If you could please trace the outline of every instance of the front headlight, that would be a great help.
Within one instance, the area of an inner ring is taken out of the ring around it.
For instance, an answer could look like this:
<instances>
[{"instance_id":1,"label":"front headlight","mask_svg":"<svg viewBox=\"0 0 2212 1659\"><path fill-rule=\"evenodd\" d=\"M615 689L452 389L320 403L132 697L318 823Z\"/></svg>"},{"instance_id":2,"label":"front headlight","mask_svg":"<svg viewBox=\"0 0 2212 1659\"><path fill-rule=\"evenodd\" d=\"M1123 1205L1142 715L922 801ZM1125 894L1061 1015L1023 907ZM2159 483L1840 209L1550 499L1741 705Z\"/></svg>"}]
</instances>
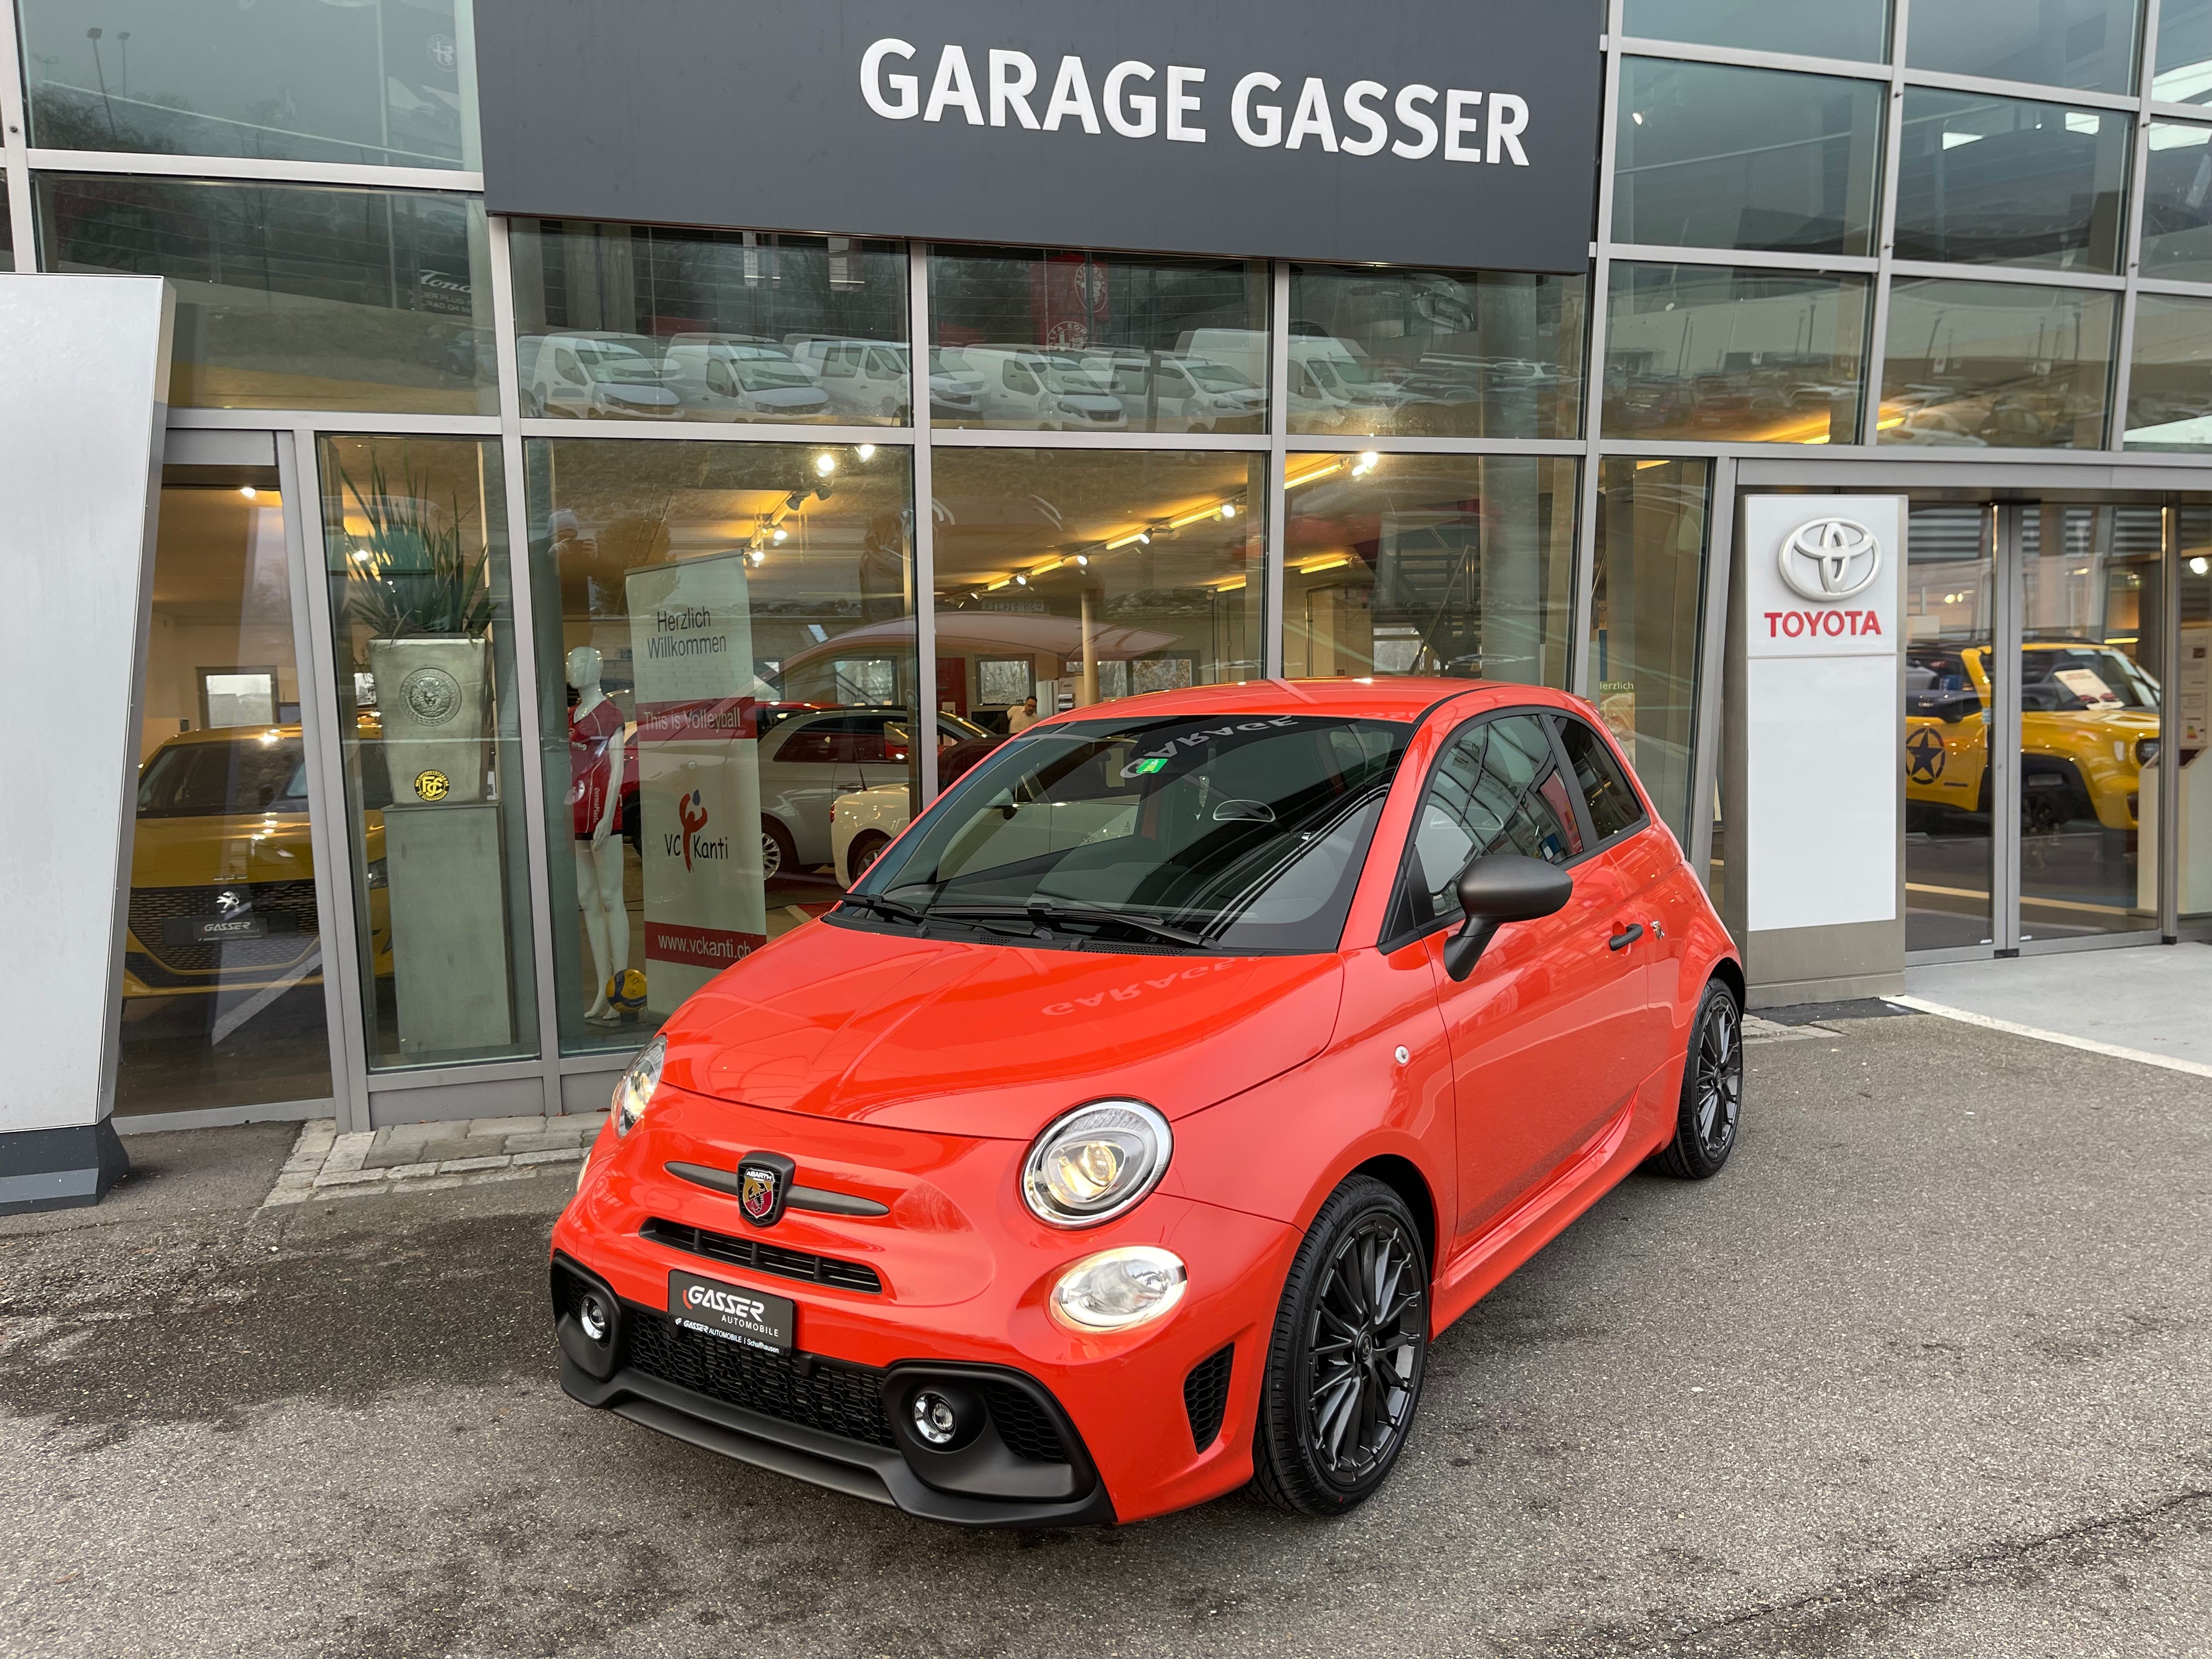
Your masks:
<instances>
[{"instance_id":1,"label":"front headlight","mask_svg":"<svg viewBox=\"0 0 2212 1659\"><path fill-rule=\"evenodd\" d=\"M1147 1245L1111 1249L1082 1260L1064 1273L1053 1290L1050 1310L1061 1322L1082 1332L1121 1331L1164 1316L1180 1302L1187 1285L1187 1269L1181 1259L1164 1249Z\"/></svg>"},{"instance_id":2,"label":"front headlight","mask_svg":"<svg viewBox=\"0 0 2212 1659\"><path fill-rule=\"evenodd\" d=\"M612 1121L617 1137L626 1135L646 1112L658 1087L665 1055L665 1038L658 1035L640 1051L617 1084L612 1097Z\"/></svg>"},{"instance_id":3,"label":"front headlight","mask_svg":"<svg viewBox=\"0 0 2212 1659\"><path fill-rule=\"evenodd\" d=\"M1148 1105L1134 1101L1111 1100L1093 1103L1070 1112L1047 1127L1030 1148L1023 1169L1022 1188L1024 1204L1037 1218L1055 1228L1090 1227L1123 1213L1142 1200L1160 1181L1172 1153L1172 1134L1166 1119Z\"/></svg>"},{"instance_id":4,"label":"front headlight","mask_svg":"<svg viewBox=\"0 0 2212 1659\"><path fill-rule=\"evenodd\" d=\"M2136 740L2135 746L2136 759L2138 766L2148 766L2158 761L2161 741L2156 738L2142 738Z\"/></svg>"}]
</instances>

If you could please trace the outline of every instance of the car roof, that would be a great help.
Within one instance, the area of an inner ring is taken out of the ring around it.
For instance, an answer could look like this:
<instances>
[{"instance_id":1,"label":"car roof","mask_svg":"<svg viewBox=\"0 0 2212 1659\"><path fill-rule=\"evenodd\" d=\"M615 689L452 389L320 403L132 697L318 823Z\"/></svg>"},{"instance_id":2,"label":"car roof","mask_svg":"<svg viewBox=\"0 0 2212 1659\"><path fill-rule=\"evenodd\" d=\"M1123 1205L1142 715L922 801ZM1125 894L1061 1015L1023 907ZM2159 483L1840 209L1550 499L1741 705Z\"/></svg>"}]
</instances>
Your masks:
<instances>
[{"instance_id":1,"label":"car roof","mask_svg":"<svg viewBox=\"0 0 2212 1659\"><path fill-rule=\"evenodd\" d=\"M1256 680L1146 694L1053 714L1029 729L1099 717L1144 719L1205 718L1234 715L1316 715L1415 722L1443 702L1455 702L1455 713L1474 714L1492 707L1534 704L1571 710L1589 718L1593 711L1583 700L1549 688L1497 681L1422 677Z\"/></svg>"}]
</instances>

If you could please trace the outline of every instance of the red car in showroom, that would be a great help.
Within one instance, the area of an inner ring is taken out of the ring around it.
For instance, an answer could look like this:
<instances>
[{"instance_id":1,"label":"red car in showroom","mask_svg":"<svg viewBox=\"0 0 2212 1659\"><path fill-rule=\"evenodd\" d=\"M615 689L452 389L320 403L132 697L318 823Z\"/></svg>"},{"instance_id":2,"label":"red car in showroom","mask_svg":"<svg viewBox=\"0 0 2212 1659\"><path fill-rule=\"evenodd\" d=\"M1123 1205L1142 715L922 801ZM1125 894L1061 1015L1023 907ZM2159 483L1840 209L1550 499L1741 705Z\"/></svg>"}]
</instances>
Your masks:
<instances>
[{"instance_id":1,"label":"red car in showroom","mask_svg":"<svg viewBox=\"0 0 2212 1659\"><path fill-rule=\"evenodd\" d=\"M1435 1336L1627 1173L1644 1164L1690 1179L1716 1173L1735 1145L1741 1093L1742 969L1680 849L1585 702L1546 690L1480 682L1260 682L1141 696L1044 720L991 753L890 845L840 907L738 962L680 1008L631 1066L552 1241L551 1282L563 1386L572 1396L725 1455L951 1522L1032 1526L1145 1518L1250 1484L1292 1512L1342 1513L1379 1486L1407 1441Z\"/></svg>"}]
</instances>

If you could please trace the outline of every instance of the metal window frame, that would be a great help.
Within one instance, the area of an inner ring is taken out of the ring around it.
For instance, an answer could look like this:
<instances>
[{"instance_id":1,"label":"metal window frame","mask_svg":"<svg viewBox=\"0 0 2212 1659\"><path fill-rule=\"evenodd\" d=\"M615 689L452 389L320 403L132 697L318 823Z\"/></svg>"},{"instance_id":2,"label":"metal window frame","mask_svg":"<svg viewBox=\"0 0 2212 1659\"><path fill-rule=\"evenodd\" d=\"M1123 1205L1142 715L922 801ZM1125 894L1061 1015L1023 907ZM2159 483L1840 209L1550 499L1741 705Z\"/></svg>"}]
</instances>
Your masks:
<instances>
[{"instance_id":1,"label":"metal window frame","mask_svg":"<svg viewBox=\"0 0 2212 1659\"><path fill-rule=\"evenodd\" d=\"M15 6L0 3L0 183L4 185L16 271L35 271L39 267L27 137L27 112Z\"/></svg>"},{"instance_id":2,"label":"metal window frame","mask_svg":"<svg viewBox=\"0 0 2212 1659\"><path fill-rule=\"evenodd\" d=\"M326 434L398 434L496 440L507 514L538 1042L537 1058L371 1073L366 1067L349 859L343 856L343 773L327 708L302 690L302 725L325 811L311 818L327 937L346 946L325 963L336 1112L343 1128L370 1127L377 1100L471 1082L539 1081L548 1113L562 1111L564 1080L619 1072L625 1053L561 1054L552 929L561 920L550 888L538 629L558 622L535 615L524 444L539 439L877 446L908 450L915 518L910 554L917 696L935 703L933 453L940 448L1240 453L1267 459L1263 672L1283 672L1286 459L1297 453L1573 458L1578 465L1569 646L1569 689L1588 694L1601 462L1611 458L1703 459L1711 464L1692 739L1690 853L1701 878L1711 864L1712 792L1719 767L1726 610L1741 492L1779 483L1838 488L2053 488L2212 494L2212 455L2124 449L2138 300L2142 294L2212 299L2212 283L2142 276L2140 246L2151 124L2165 120L2212 125L2212 107L2153 98L2160 0L2146 0L2136 50L2137 92L2119 95L1909 68L1911 0L1893 0L1887 62L1863 62L1632 37L1622 33L1623 0L1608 0L1600 46L1603 76L1578 426L1573 436L1547 440L1292 434L1286 392L1291 261L1268 262L1269 413L1266 431L1247 434L1063 433L933 426L920 386L908 426L749 426L524 418L520 411L508 220L487 215L500 414L437 416L345 410L175 410L172 428L273 433L286 495L295 646L303 676L332 684L328 590L320 573L318 442ZM1823 256L1615 242L1611 236L1622 60L1628 57L1780 70L1887 84L1875 254ZM1859 275L1871 278L1856 442L1817 447L1607 436L1602 411L1612 277L1616 261L1726 267L1759 272ZM2107 275L1895 259L1894 231L1905 94L1913 87L2131 114L2135 118L2123 272ZM1893 280L1904 276L2118 293L2105 449L1917 453L1877 443ZM480 195L478 171L31 148L15 15L0 5L0 157L20 270L40 269L33 185L40 171ZM2175 933L2177 775L2168 768L2161 782L2160 929ZM908 243L909 362L924 363L929 331L928 243ZM296 1102L167 1116L222 1122L301 1115L325 1103ZM2175 514L2167 508L2168 653L2178 650ZM2082 941L2016 941L2025 952L2136 942L2126 934ZM925 804L936 790L934 746L922 745L919 783ZM2022 599L2015 591L2004 601L2016 636ZM2016 788L2000 796L2016 821ZM2010 926L2018 932L2015 867Z\"/></svg>"}]
</instances>

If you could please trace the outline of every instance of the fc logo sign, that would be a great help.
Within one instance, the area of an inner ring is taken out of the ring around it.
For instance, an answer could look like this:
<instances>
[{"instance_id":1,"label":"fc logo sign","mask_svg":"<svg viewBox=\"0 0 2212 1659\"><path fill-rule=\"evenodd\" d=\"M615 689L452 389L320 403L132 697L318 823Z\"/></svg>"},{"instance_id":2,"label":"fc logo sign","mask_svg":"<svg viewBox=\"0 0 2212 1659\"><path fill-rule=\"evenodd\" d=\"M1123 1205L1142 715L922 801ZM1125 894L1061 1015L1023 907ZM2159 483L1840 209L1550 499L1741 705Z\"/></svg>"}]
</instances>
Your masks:
<instances>
[{"instance_id":1,"label":"fc logo sign","mask_svg":"<svg viewBox=\"0 0 2212 1659\"><path fill-rule=\"evenodd\" d=\"M1881 571L1881 551L1876 538L1864 525L1840 518L1820 518L1802 524L1782 539L1778 556L1778 571L1786 586L1808 601L1835 602L1851 598L1869 588Z\"/></svg>"}]
</instances>

